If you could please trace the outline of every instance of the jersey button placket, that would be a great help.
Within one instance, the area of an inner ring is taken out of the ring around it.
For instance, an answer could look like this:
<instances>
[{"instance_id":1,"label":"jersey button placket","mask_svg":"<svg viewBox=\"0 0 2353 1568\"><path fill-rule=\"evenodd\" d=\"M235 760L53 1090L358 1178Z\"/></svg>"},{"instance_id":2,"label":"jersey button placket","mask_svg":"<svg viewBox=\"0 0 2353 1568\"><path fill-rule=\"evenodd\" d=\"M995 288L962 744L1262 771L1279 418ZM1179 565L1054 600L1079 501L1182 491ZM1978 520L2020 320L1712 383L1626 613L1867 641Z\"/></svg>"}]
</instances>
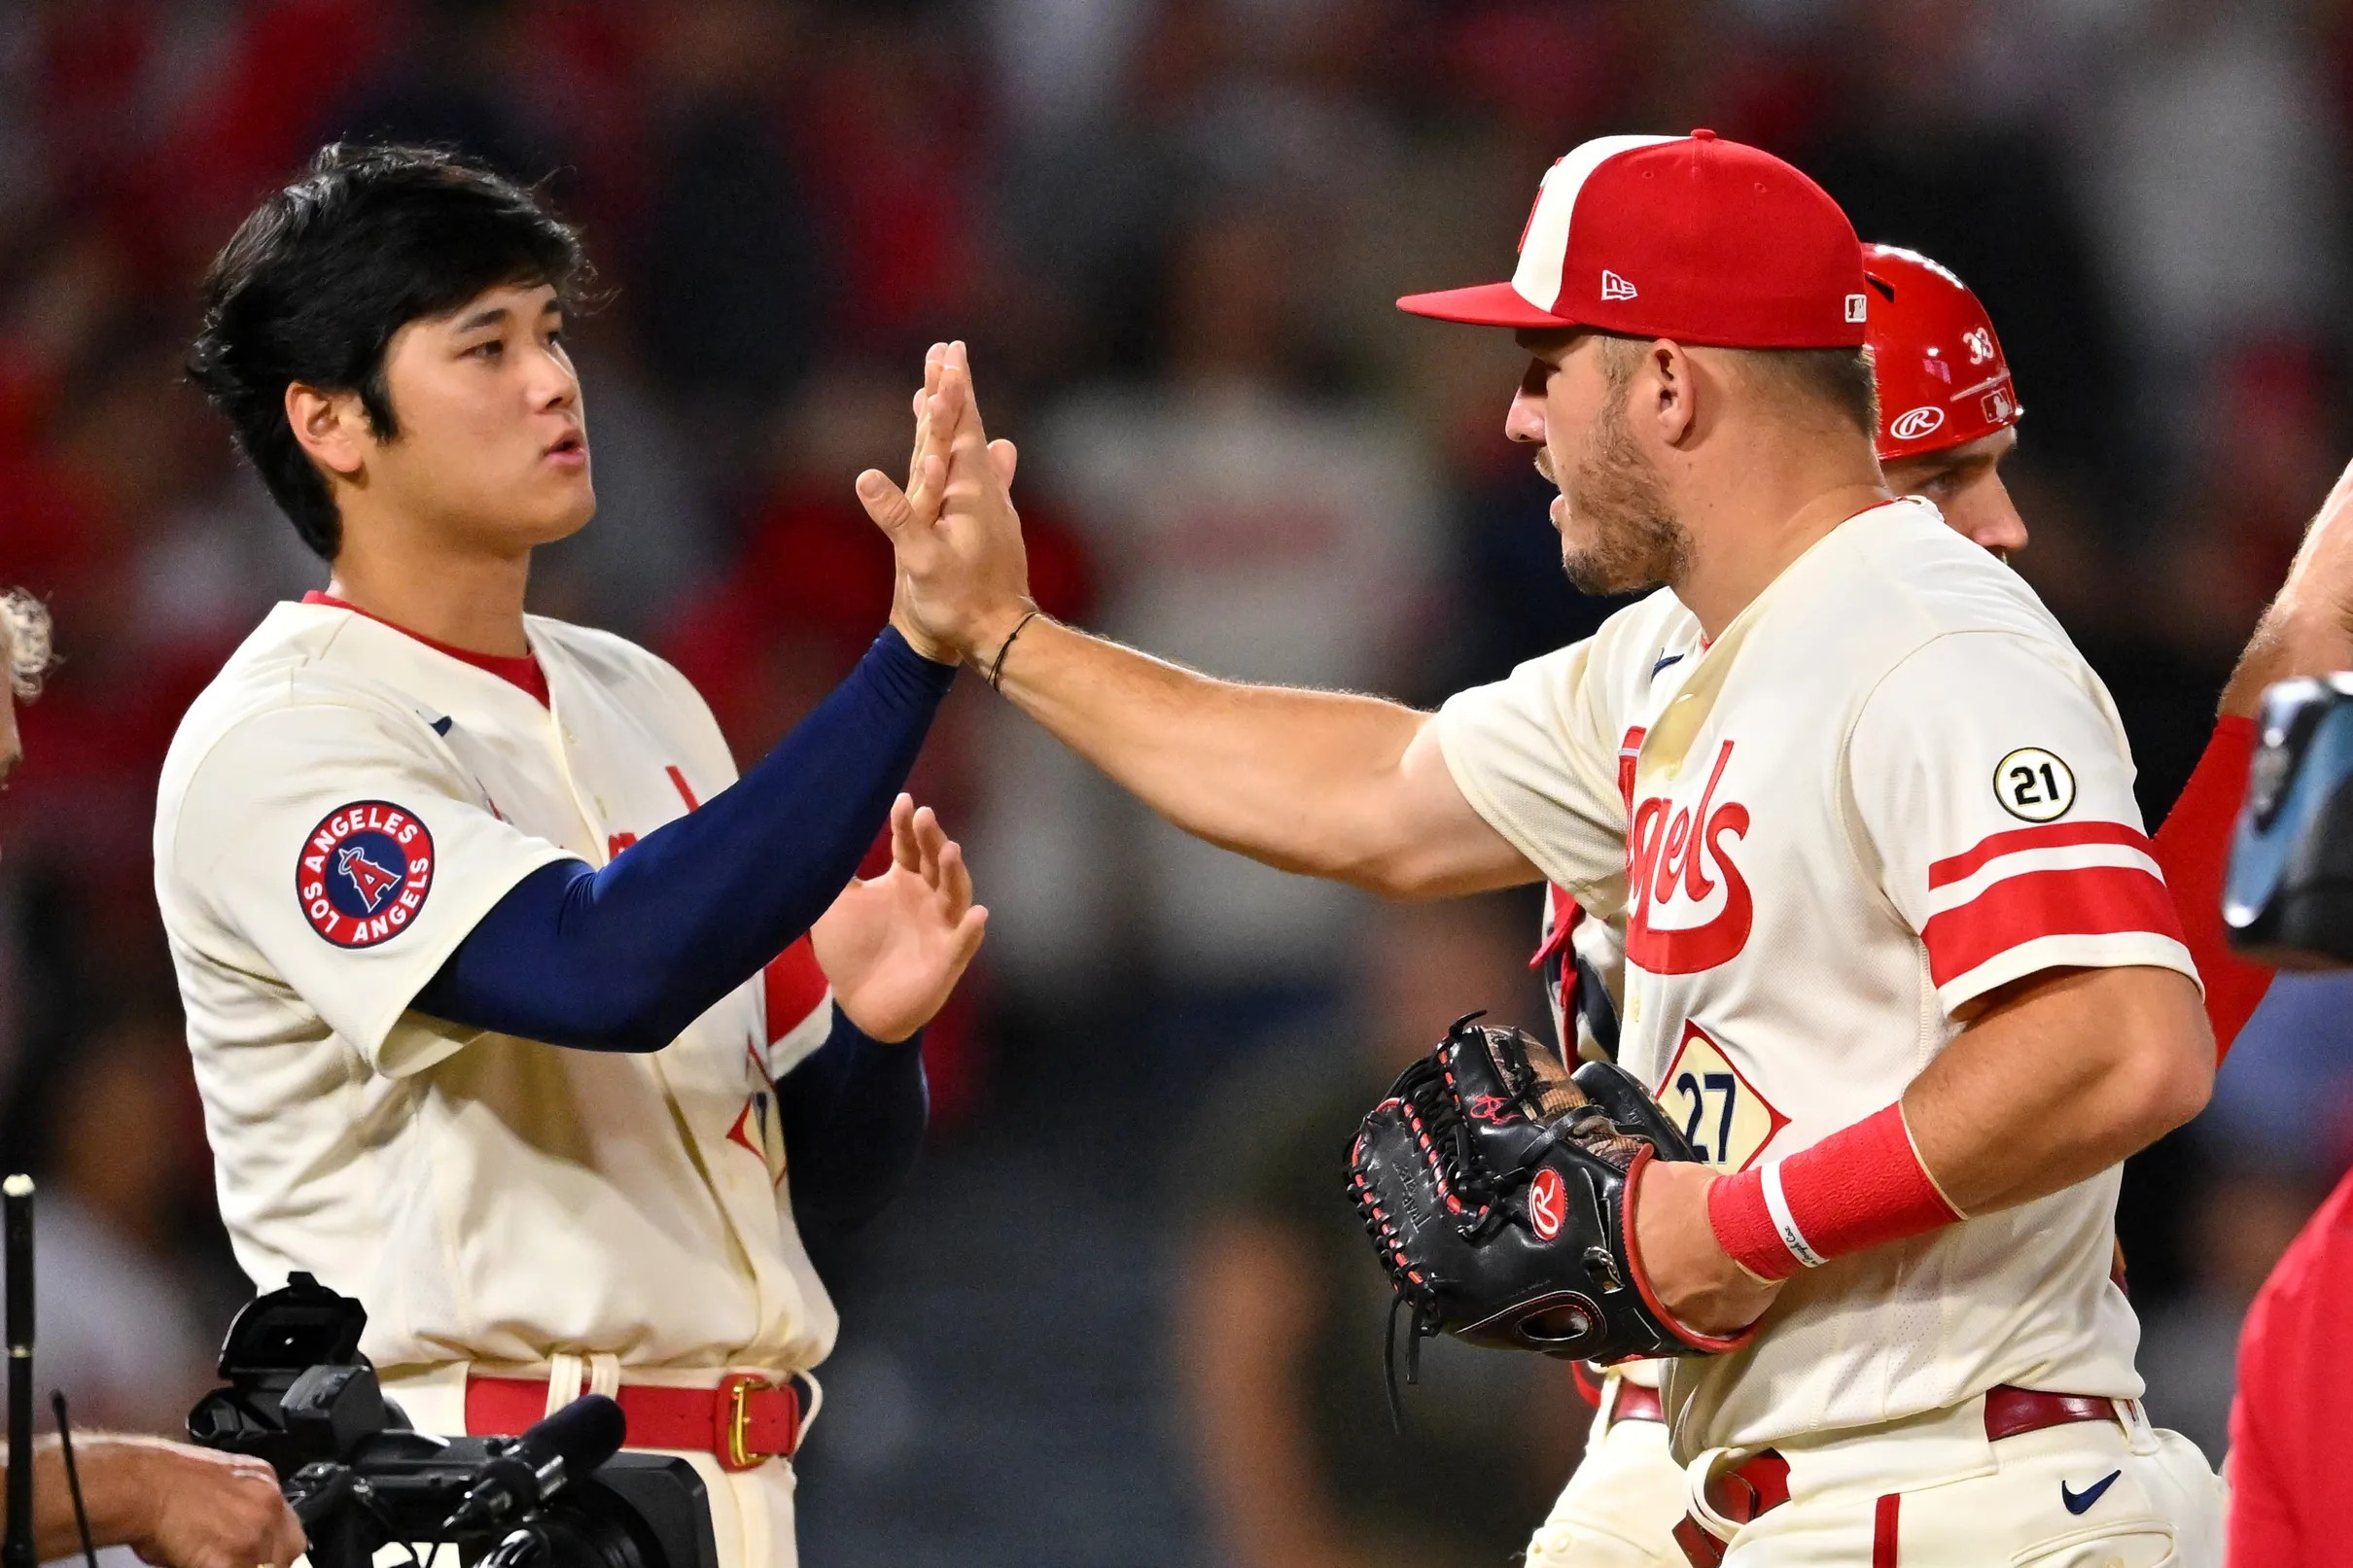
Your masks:
<instances>
[{"instance_id":1,"label":"jersey button placket","mask_svg":"<svg viewBox=\"0 0 2353 1568\"><path fill-rule=\"evenodd\" d=\"M557 677L557 667L549 661L542 660L548 675L549 714L557 744L555 749L560 773L577 811L589 829L589 842L593 845L606 845L613 830L603 799L584 787L580 779L579 736L564 715L565 702ZM600 853L600 864L610 857Z\"/></svg>"}]
</instances>

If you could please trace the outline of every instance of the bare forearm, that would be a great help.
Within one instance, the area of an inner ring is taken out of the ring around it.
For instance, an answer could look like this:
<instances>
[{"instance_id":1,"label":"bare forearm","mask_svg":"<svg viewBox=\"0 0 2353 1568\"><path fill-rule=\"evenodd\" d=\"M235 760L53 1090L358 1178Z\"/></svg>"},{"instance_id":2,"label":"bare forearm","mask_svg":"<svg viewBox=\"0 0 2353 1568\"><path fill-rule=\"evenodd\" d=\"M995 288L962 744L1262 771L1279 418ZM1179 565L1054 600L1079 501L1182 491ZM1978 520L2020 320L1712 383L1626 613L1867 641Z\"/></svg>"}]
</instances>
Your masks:
<instances>
[{"instance_id":1,"label":"bare forearm","mask_svg":"<svg viewBox=\"0 0 2353 1568\"><path fill-rule=\"evenodd\" d=\"M1922 1071L1903 1098L1905 1121L1924 1166L1950 1203L1967 1215L2016 1206L2087 1179L2128 1157L2195 1115L2211 1092L2212 1042L2193 982L2167 969L2121 968L2079 971L2038 979L2015 997L1999 998Z\"/></svg>"},{"instance_id":2,"label":"bare forearm","mask_svg":"<svg viewBox=\"0 0 2353 1568\"><path fill-rule=\"evenodd\" d=\"M225 1454L147 1437L88 1434L75 1441L78 1473L95 1546L131 1546L146 1561L169 1568L248 1568L290 1563L305 1550L303 1529L285 1503L271 1468L255 1457ZM37 1547L43 1559L65 1555L77 1545L71 1496L59 1448L53 1440L41 1445L35 1455L33 1500Z\"/></svg>"},{"instance_id":3,"label":"bare forearm","mask_svg":"<svg viewBox=\"0 0 2353 1568\"><path fill-rule=\"evenodd\" d=\"M1018 707L1153 810L1189 833L1273 866L1396 894L1458 890L1424 885L1421 836L1406 798L1405 756L1430 715L1377 697L1222 681L1041 618L1023 631L1004 660L1000 688Z\"/></svg>"},{"instance_id":4,"label":"bare forearm","mask_svg":"<svg viewBox=\"0 0 2353 1568\"><path fill-rule=\"evenodd\" d=\"M135 1512L142 1487L129 1474L136 1462L109 1439L85 1439L77 1443L78 1468L94 1542L100 1546L124 1544L139 1532L142 1516ZM56 1438L37 1441L32 1463L33 1532L37 1558L47 1562L78 1551L79 1537L61 1447ZM8 1446L0 1443L0 1462L4 1462Z\"/></svg>"},{"instance_id":5,"label":"bare forearm","mask_svg":"<svg viewBox=\"0 0 2353 1568\"><path fill-rule=\"evenodd\" d=\"M1393 896L1436 896L1536 881L1536 868L1468 806L1437 749L1429 715L1377 698L1219 681L1062 626L1036 611L1010 490L1015 455L1009 443L986 439L962 344L949 344L928 359L911 489L904 492L877 470L860 475L860 502L893 542L899 573L894 616L917 641L952 649L1066 744L1185 832L1282 869L1342 881ZM944 431L949 454L943 469L937 451Z\"/></svg>"},{"instance_id":6,"label":"bare forearm","mask_svg":"<svg viewBox=\"0 0 2353 1568\"><path fill-rule=\"evenodd\" d=\"M2347 468L2315 516L2278 595L2265 611L2227 686L2219 709L2224 714L2256 717L2263 689L2279 680L2353 668L2353 467Z\"/></svg>"},{"instance_id":7,"label":"bare forearm","mask_svg":"<svg viewBox=\"0 0 2353 1568\"><path fill-rule=\"evenodd\" d=\"M2268 608L2234 668L2217 709L2225 716L2258 717L2265 688L2279 681L2353 668L2353 634L2334 608L2286 591Z\"/></svg>"}]
</instances>

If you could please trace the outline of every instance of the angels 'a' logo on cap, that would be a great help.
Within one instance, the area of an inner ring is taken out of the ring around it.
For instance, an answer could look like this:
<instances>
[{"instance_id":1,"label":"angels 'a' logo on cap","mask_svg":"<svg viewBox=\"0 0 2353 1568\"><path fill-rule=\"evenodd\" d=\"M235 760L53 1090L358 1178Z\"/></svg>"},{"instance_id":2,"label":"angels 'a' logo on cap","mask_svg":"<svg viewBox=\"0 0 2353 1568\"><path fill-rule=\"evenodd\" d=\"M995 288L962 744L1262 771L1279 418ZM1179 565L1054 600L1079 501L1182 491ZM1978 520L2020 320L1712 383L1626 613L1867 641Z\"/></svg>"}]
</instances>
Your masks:
<instances>
[{"instance_id":1,"label":"angels 'a' logo on cap","mask_svg":"<svg viewBox=\"0 0 2353 1568\"><path fill-rule=\"evenodd\" d=\"M430 890L434 874L433 839L414 813L383 801L363 801L342 806L323 819L306 837L298 857L296 890L304 918L321 937L342 948L362 949L386 941L414 923Z\"/></svg>"},{"instance_id":2,"label":"angels 'a' logo on cap","mask_svg":"<svg viewBox=\"0 0 2353 1568\"><path fill-rule=\"evenodd\" d=\"M1600 297L1604 300L1617 300L1632 299L1638 296L1638 292L1633 284L1615 271L1603 269L1600 275Z\"/></svg>"}]
</instances>

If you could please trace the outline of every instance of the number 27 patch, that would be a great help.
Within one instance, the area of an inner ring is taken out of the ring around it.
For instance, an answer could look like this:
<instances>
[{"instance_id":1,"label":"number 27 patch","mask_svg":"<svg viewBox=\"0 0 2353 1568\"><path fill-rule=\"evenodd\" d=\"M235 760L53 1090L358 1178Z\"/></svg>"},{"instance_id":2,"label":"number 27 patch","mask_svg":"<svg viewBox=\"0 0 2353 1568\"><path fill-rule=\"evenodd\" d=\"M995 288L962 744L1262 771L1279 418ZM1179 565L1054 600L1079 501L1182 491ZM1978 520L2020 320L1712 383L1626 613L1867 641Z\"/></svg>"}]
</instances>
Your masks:
<instances>
[{"instance_id":1,"label":"number 27 patch","mask_svg":"<svg viewBox=\"0 0 2353 1568\"><path fill-rule=\"evenodd\" d=\"M1680 1126L1699 1160L1728 1174L1746 1168L1790 1120L1755 1090L1714 1039L1696 1024L1685 1021L1682 1041L1655 1096L1670 1120Z\"/></svg>"}]
</instances>

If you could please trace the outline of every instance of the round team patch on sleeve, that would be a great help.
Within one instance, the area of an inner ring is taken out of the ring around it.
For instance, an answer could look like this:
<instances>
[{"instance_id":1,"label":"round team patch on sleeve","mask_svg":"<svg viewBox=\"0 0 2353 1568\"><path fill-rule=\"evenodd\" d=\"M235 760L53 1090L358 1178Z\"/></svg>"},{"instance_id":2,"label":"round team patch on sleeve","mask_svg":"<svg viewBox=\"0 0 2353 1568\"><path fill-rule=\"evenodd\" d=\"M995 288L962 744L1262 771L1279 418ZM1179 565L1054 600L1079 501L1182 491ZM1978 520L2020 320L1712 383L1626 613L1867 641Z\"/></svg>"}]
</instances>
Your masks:
<instances>
[{"instance_id":1,"label":"round team patch on sleeve","mask_svg":"<svg viewBox=\"0 0 2353 1568\"><path fill-rule=\"evenodd\" d=\"M415 814L384 801L361 801L342 806L322 819L308 835L299 854L295 888L304 917L320 936L340 948L365 949L391 939L415 923L431 889L435 866L432 835Z\"/></svg>"},{"instance_id":2,"label":"round team patch on sleeve","mask_svg":"<svg viewBox=\"0 0 2353 1568\"><path fill-rule=\"evenodd\" d=\"M2065 814L2073 806L2077 784L2068 764L2052 752L2041 748L2022 748L2007 753L1997 765L1993 782L1997 798L2005 811L2021 819L2037 823L2048 822Z\"/></svg>"}]
</instances>

